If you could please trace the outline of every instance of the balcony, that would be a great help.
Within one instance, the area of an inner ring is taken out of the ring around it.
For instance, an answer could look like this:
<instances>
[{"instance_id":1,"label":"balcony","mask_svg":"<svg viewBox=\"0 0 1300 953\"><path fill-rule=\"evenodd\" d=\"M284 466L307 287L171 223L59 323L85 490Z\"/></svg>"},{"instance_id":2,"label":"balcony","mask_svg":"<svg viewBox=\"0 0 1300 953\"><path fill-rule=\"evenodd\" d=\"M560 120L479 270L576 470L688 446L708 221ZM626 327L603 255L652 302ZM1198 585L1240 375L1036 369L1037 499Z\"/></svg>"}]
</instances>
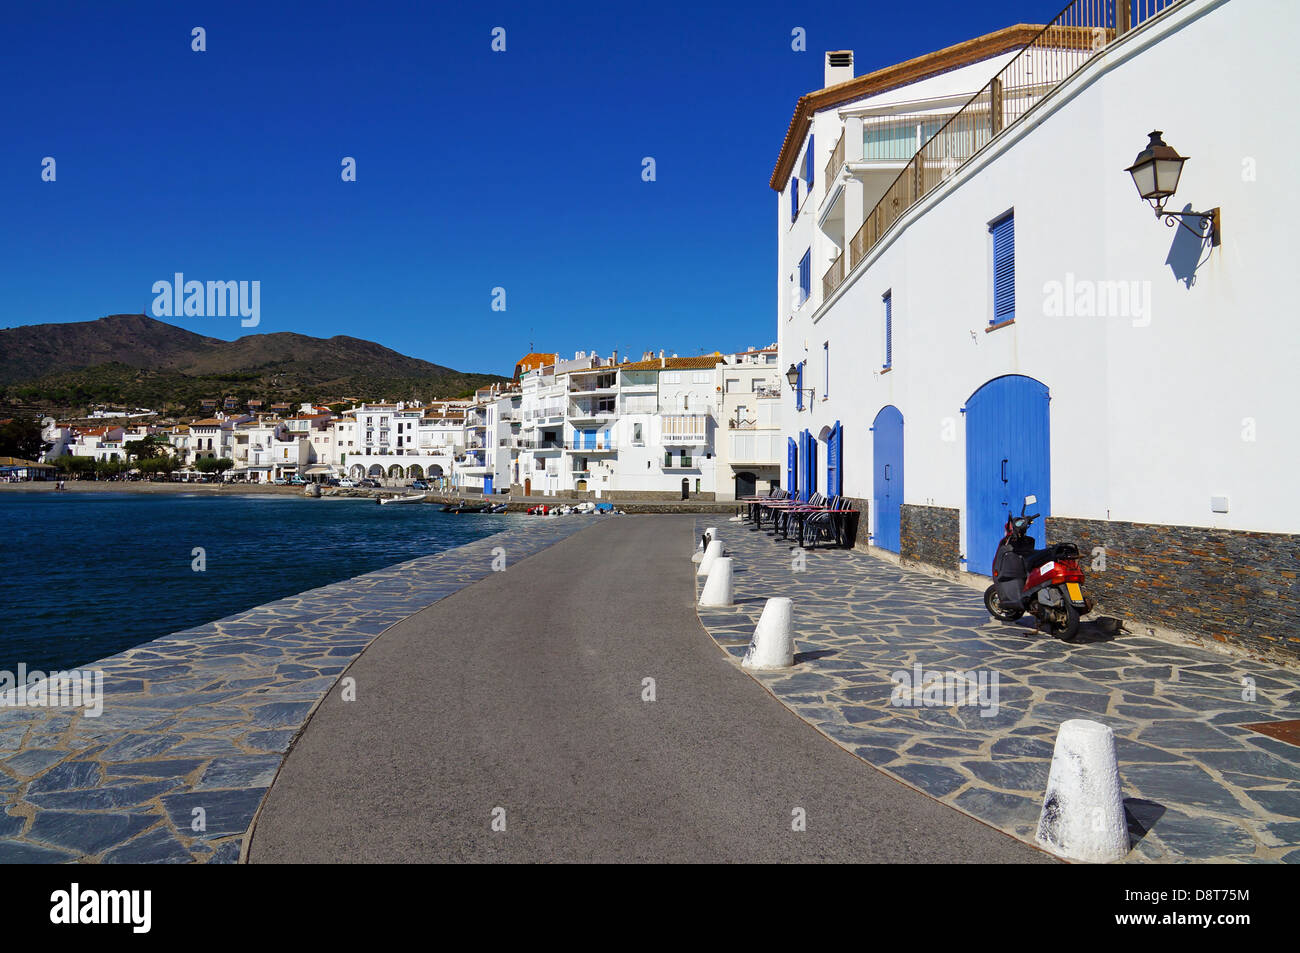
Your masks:
<instances>
[{"instance_id":1,"label":"balcony","mask_svg":"<svg viewBox=\"0 0 1300 953\"><path fill-rule=\"evenodd\" d=\"M575 378L571 376L568 388L568 394L613 394L616 389L616 377L610 373L596 377L588 378Z\"/></svg>"},{"instance_id":2,"label":"balcony","mask_svg":"<svg viewBox=\"0 0 1300 953\"><path fill-rule=\"evenodd\" d=\"M556 440L540 440L533 438L523 438L521 441L521 449L530 450L536 452L557 452L564 449L564 442Z\"/></svg>"},{"instance_id":3,"label":"balcony","mask_svg":"<svg viewBox=\"0 0 1300 953\"><path fill-rule=\"evenodd\" d=\"M571 402L568 409L568 416L570 420L604 420L614 418L617 414L616 408L611 397L606 403L596 402L585 404L578 402Z\"/></svg>"},{"instance_id":4,"label":"balcony","mask_svg":"<svg viewBox=\"0 0 1300 953\"><path fill-rule=\"evenodd\" d=\"M661 442L665 445L686 445L697 446L707 443L708 423L709 417L705 414L665 414L660 417Z\"/></svg>"},{"instance_id":5,"label":"balcony","mask_svg":"<svg viewBox=\"0 0 1300 953\"><path fill-rule=\"evenodd\" d=\"M845 277L845 257L842 253L831 265L822 278L822 286L823 301L829 298Z\"/></svg>"},{"instance_id":6,"label":"balcony","mask_svg":"<svg viewBox=\"0 0 1300 953\"><path fill-rule=\"evenodd\" d=\"M564 448L569 451L589 453L615 452L617 448L614 442L610 439L601 437L594 439L580 439L565 441Z\"/></svg>"},{"instance_id":7,"label":"balcony","mask_svg":"<svg viewBox=\"0 0 1300 953\"><path fill-rule=\"evenodd\" d=\"M828 189L838 175L845 162L845 142L843 131L838 141L825 168L825 176L823 181Z\"/></svg>"}]
</instances>

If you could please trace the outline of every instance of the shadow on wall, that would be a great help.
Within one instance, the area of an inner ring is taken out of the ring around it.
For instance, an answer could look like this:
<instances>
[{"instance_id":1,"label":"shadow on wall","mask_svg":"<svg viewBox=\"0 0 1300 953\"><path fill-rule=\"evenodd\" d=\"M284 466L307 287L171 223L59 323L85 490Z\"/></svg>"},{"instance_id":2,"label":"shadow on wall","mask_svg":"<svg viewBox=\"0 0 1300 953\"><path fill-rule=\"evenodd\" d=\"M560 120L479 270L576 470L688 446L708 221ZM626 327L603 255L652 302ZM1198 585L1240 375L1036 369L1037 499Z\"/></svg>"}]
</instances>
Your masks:
<instances>
[{"instance_id":1,"label":"shadow on wall","mask_svg":"<svg viewBox=\"0 0 1300 953\"><path fill-rule=\"evenodd\" d=\"M1188 229L1194 228L1199 224L1196 219L1185 220L1188 227L1183 227L1174 219L1174 237L1165 263L1170 267L1176 279L1189 290L1195 285L1197 269L1208 259L1209 252L1212 248L1209 236L1198 236ZM1190 203L1185 205L1182 211L1189 214L1192 210Z\"/></svg>"}]
</instances>

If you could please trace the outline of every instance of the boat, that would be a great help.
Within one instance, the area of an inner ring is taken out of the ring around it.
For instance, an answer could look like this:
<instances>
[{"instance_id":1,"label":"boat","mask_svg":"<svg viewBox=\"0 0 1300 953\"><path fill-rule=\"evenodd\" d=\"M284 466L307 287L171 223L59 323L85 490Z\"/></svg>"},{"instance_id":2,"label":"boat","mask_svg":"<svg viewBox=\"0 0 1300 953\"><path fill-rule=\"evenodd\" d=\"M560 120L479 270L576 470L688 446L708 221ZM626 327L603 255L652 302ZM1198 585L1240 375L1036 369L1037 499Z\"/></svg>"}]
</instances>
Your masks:
<instances>
[{"instance_id":1,"label":"boat","mask_svg":"<svg viewBox=\"0 0 1300 953\"><path fill-rule=\"evenodd\" d=\"M385 504L422 503L426 498L428 494L420 494L412 496L379 498L378 503Z\"/></svg>"},{"instance_id":2,"label":"boat","mask_svg":"<svg viewBox=\"0 0 1300 953\"><path fill-rule=\"evenodd\" d=\"M488 509L489 505L484 503L467 503L452 512L463 513L478 513L483 512Z\"/></svg>"}]
</instances>

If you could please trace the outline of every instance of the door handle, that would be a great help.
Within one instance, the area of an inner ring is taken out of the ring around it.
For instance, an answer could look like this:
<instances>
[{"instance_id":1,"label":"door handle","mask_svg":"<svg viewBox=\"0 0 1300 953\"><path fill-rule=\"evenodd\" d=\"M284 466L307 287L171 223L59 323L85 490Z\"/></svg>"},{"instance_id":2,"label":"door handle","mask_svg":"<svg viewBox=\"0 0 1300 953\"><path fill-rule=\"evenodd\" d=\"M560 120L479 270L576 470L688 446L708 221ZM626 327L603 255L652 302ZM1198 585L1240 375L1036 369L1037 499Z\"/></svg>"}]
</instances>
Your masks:
<instances>
[{"instance_id":1,"label":"door handle","mask_svg":"<svg viewBox=\"0 0 1300 953\"><path fill-rule=\"evenodd\" d=\"M1001 479L1004 483L1008 482L1007 477L1006 471L1008 460L1009 459L1005 458L1001 461Z\"/></svg>"}]
</instances>

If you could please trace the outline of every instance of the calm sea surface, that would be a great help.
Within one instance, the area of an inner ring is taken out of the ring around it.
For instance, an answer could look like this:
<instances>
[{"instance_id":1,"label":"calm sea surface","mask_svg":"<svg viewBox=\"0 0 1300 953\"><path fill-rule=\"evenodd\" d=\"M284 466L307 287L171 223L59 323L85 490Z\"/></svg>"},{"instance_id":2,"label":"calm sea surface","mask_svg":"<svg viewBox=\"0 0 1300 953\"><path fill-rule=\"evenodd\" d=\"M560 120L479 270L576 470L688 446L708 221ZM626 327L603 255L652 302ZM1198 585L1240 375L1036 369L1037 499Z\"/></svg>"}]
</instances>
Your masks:
<instances>
[{"instance_id":1,"label":"calm sea surface","mask_svg":"<svg viewBox=\"0 0 1300 953\"><path fill-rule=\"evenodd\" d=\"M479 539L527 517L509 514L451 515L432 505L380 506L367 499L320 500L270 495L213 498L207 494L66 493L0 494L0 521L5 599L0 607L0 670L14 671L20 661L40 671L84 664L165 635L293 594ZM205 549L206 571L194 572L192 550Z\"/></svg>"}]
</instances>

